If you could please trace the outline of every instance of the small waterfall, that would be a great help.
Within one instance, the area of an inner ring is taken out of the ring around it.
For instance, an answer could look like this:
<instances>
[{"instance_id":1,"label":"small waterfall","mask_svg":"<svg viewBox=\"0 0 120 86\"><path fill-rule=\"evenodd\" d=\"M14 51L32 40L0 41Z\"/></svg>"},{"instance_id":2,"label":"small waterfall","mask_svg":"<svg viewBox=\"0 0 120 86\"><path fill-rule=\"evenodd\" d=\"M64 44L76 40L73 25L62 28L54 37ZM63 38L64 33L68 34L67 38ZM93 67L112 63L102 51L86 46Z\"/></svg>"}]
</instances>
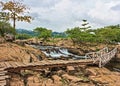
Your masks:
<instances>
[{"instance_id":1,"label":"small waterfall","mask_svg":"<svg viewBox=\"0 0 120 86\"><path fill-rule=\"evenodd\" d=\"M59 51L63 54L68 55L72 55L74 54L69 53L67 49L59 49Z\"/></svg>"},{"instance_id":2,"label":"small waterfall","mask_svg":"<svg viewBox=\"0 0 120 86\"><path fill-rule=\"evenodd\" d=\"M32 45L32 47L40 49L47 57L56 58L56 59L59 58L63 57L66 58L70 58L71 57L73 59L82 59L86 57L84 56L80 56L73 54L67 51L69 50L65 48L56 47L52 46L40 46Z\"/></svg>"}]
</instances>

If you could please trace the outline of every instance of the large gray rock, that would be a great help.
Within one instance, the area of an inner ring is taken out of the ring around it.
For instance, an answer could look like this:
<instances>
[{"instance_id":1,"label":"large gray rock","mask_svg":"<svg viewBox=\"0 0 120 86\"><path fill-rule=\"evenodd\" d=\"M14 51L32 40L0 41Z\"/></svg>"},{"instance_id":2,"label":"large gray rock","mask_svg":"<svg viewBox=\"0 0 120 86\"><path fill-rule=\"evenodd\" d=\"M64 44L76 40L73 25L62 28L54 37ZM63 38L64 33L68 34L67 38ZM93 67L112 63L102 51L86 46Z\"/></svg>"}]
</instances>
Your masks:
<instances>
[{"instance_id":1,"label":"large gray rock","mask_svg":"<svg viewBox=\"0 0 120 86\"><path fill-rule=\"evenodd\" d=\"M11 41L11 42L15 40L15 35L9 33L5 33L4 36L5 40L7 41Z\"/></svg>"}]
</instances>

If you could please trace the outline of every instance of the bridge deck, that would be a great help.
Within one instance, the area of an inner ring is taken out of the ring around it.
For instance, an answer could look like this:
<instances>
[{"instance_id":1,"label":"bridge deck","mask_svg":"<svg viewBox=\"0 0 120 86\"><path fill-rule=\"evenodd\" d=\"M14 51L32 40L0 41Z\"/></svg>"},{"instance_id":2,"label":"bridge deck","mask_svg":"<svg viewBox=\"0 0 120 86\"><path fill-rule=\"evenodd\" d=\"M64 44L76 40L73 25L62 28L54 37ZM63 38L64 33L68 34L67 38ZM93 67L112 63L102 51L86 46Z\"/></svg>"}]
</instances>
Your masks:
<instances>
[{"instance_id":1,"label":"bridge deck","mask_svg":"<svg viewBox=\"0 0 120 86\"><path fill-rule=\"evenodd\" d=\"M59 67L68 66L73 65L71 66L78 65L82 65L91 64L94 62L91 60L67 60L69 61L61 60L48 60L44 61L41 61L32 63L28 63L16 62L0 62L0 86L9 86L8 83L9 83L8 80L10 77L7 75L5 74L9 71L13 71L25 69L26 71L28 69L29 70L42 69L54 67Z\"/></svg>"},{"instance_id":2,"label":"bridge deck","mask_svg":"<svg viewBox=\"0 0 120 86\"><path fill-rule=\"evenodd\" d=\"M90 59L88 60L66 60L68 61L64 60L49 60L36 62L32 63L28 63L16 62L0 62L0 67L4 68L5 70L16 69L26 69L41 68L42 69L43 68L56 67L67 66L74 65L72 66L77 65L84 65L91 64L94 62Z\"/></svg>"}]
</instances>

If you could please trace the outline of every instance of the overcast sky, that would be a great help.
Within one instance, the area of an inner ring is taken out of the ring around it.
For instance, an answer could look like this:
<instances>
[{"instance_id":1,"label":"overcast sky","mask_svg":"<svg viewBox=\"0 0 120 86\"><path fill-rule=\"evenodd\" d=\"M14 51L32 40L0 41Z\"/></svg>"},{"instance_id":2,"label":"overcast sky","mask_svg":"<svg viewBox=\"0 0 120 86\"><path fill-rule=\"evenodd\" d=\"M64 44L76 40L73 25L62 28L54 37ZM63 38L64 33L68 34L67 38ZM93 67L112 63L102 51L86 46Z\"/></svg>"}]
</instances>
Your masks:
<instances>
[{"instance_id":1,"label":"overcast sky","mask_svg":"<svg viewBox=\"0 0 120 86\"><path fill-rule=\"evenodd\" d=\"M21 22L17 22L17 28L22 28L32 30L37 27L45 27L54 31L62 32L66 30L68 29L66 28L71 28L76 26L80 26L81 24L82 19L87 19L90 24L94 29L96 28L105 26L110 25L120 24L120 0L24 0L23 3L30 7L30 15L35 19L29 24L30 23ZM6 1L4 0L3 0L1 1Z\"/></svg>"}]
</instances>

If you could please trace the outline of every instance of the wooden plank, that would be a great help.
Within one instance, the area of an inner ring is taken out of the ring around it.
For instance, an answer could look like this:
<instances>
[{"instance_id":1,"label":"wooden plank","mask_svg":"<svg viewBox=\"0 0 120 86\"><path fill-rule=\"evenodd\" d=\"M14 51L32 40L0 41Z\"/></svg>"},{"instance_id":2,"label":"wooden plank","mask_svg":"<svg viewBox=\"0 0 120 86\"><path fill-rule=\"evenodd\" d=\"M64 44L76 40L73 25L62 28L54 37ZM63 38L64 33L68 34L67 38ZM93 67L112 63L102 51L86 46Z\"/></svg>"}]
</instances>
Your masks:
<instances>
[{"instance_id":1,"label":"wooden plank","mask_svg":"<svg viewBox=\"0 0 120 86\"><path fill-rule=\"evenodd\" d=\"M47 62L43 60L44 61L42 61L36 62L41 65L44 65L49 64Z\"/></svg>"},{"instance_id":2,"label":"wooden plank","mask_svg":"<svg viewBox=\"0 0 120 86\"><path fill-rule=\"evenodd\" d=\"M34 61L33 63L22 63L26 66L25 67L29 66L33 66L34 65Z\"/></svg>"},{"instance_id":3,"label":"wooden plank","mask_svg":"<svg viewBox=\"0 0 120 86\"><path fill-rule=\"evenodd\" d=\"M41 62L35 62L34 64L33 62L34 66L43 66L43 63Z\"/></svg>"},{"instance_id":4,"label":"wooden plank","mask_svg":"<svg viewBox=\"0 0 120 86\"><path fill-rule=\"evenodd\" d=\"M57 61L55 60L51 63L54 65L58 65L59 63L60 62L62 62L60 61L59 62Z\"/></svg>"},{"instance_id":5,"label":"wooden plank","mask_svg":"<svg viewBox=\"0 0 120 86\"><path fill-rule=\"evenodd\" d=\"M62 64L66 61L61 60L57 61L59 60L53 60L55 61L50 61L54 64L61 64L62 62Z\"/></svg>"},{"instance_id":6,"label":"wooden plank","mask_svg":"<svg viewBox=\"0 0 120 86\"><path fill-rule=\"evenodd\" d=\"M39 61L41 62L37 62L33 63L38 67L41 68L39 67L43 68L48 66L48 62L47 64L46 61Z\"/></svg>"},{"instance_id":7,"label":"wooden plank","mask_svg":"<svg viewBox=\"0 0 120 86\"><path fill-rule=\"evenodd\" d=\"M52 61L48 60L46 60L46 64L48 65L52 64Z\"/></svg>"},{"instance_id":8,"label":"wooden plank","mask_svg":"<svg viewBox=\"0 0 120 86\"><path fill-rule=\"evenodd\" d=\"M48 63L47 62L43 60L44 61L35 62L34 64L37 66L41 65L42 66L48 65Z\"/></svg>"},{"instance_id":9,"label":"wooden plank","mask_svg":"<svg viewBox=\"0 0 120 86\"><path fill-rule=\"evenodd\" d=\"M35 66L35 64L33 63L24 63L26 67L29 66L27 67L31 66Z\"/></svg>"}]
</instances>

